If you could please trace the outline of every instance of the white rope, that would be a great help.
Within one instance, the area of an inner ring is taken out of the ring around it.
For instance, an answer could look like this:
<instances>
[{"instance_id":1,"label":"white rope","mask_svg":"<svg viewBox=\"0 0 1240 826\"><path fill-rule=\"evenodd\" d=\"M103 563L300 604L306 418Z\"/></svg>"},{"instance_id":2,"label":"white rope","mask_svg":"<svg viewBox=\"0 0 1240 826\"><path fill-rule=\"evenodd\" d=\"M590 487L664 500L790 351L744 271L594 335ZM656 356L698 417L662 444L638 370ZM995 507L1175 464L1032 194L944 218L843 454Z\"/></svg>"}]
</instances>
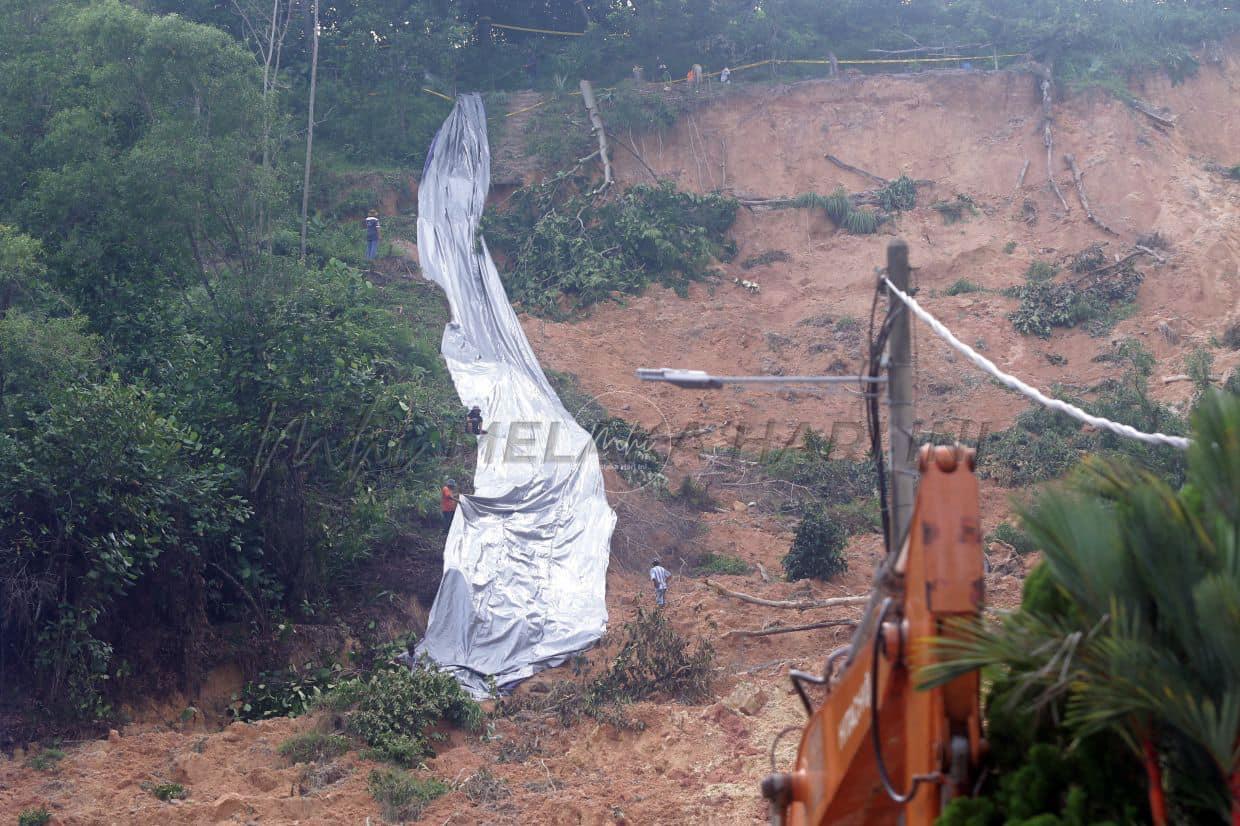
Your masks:
<instances>
[{"instance_id":1,"label":"white rope","mask_svg":"<svg viewBox=\"0 0 1240 826\"><path fill-rule=\"evenodd\" d=\"M950 330L924 309L911 297L903 292L884 276L883 280L889 290L938 335L960 352L975 365L1007 387L1028 397L1053 410L1059 411L1096 428L1102 428L1121 436L1156 445L1168 445L1187 450L1191 442L1187 438L1159 433L1145 433L1127 425L1092 415L1077 407L1061 400L1052 398L1017 378L1003 372L993 363L959 340Z\"/></svg>"}]
</instances>

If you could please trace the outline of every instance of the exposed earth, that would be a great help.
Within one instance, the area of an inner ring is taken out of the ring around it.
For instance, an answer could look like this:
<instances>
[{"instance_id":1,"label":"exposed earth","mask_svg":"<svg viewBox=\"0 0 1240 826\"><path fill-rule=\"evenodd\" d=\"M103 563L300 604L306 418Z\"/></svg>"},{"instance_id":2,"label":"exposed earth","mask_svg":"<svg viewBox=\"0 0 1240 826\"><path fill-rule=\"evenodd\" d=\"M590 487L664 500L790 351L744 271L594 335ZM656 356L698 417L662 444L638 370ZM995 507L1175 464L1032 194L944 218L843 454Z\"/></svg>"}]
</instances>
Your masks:
<instances>
[{"instance_id":1,"label":"exposed earth","mask_svg":"<svg viewBox=\"0 0 1240 826\"><path fill-rule=\"evenodd\" d=\"M785 86L738 84L695 109L668 133L636 137L636 148L655 172L694 192L721 189L752 200L871 187L871 181L828 162L827 153L880 176L925 179L916 208L873 236L849 236L809 210L744 209L736 222L737 261L779 250L790 260L747 269L728 263L716 283L695 284L686 300L661 287L568 324L525 317L522 324L545 367L571 373L613 413L663 432L698 434L676 446L668 472L674 483L687 473L710 481L701 452L714 446L780 447L805 424L831 434L859 455L864 431L858 397L846 391L694 392L637 382L636 367L687 367L725 374L855 372L885 245L893 235L907 239L923 305L1000 366L1039 386L1087 387L1108 376L1109 365L1091 360L1122 337L1138 337L1158 360L1152 390L1160 400L1182 405L1192 387L1160 378L1183 372L1184 357L1240 317L1240 185L1216 171L1240 160L1240 53L1233 47L1180 86L1158 77L1132 89L1139 98L1174 112L1179 122L1168 129L1098 89L1074 94L1056 104L1054 171L1071 209L1066 214L1047 184L1038 89L1029 73L952 71L803 82ZM758 790L776 733L805 717L784 675L789 667L819 670L827 653L848 639L848 628L753 638L727 632L856 616L855 607L791 612L738 602L714 592L700 576L674 578L668 614L681 633L708 638L717 650L717 700L702 706L641 702L632 711L645 730L623 731L589 721L567 729L533 715L495 719L479 735L455 732L423 772L455 784L485 769L504 782L505 795L475 800L456 790L429 805L425 823L756 823L765 817ZM234 686L214 686L214 696L171 700L105 739L64 744L66 756L48 772L28 767L24 749L0 761L0 820L12 823L23 808L46 802L57 824L172 823L381 823L365 782L372 763L352 753L341 759L340 779L304 778L275 751L284 738L323 723L315 717L226 725L216 711ZM829 585L783 582L777 578L796 523L777 514L777 493L734 480L712 484L718 512L690 516L613 484L625 546L616 550L608 580L613 640L650 595L641 565L655 552L678 574L681 559L709 552L737 556L754 566L753 574L712 578L730 588L773 599L864 594L881 549L879 536L856 537L849 548L850 572ZM1097 241L1113 257L1154 231L1169 241L1164 264L1145 257L1136 310L1100 339L1082 330L1058 331L1049 341L1019 336L1005 317L1016 303L998 290L1018 283L1031 260L1057 260ZM1026 403L986 380L923 329L917 335L917 411L928 429L970 435L1007 426ZM991 607L1013 608L1029 559L999 560L987 583ZM1087 220L1061 158L1066 152L1078 159L1093 209L1120 235L1111 237ZM982 495L985 530L1007 517L1013 492L986 482ZM979 209L950 226L929 204L962 193ZM161 803L142 784L178 781L190 790L185 801ZM650 180L644 167L622 154L615 161L621 184ZM951 297L942 292L963 277L988 290ZM1240 354L1216 349L1215 371L1226 376ZM782 739L775 761L786 767L795 749L795 735ZM566 676L561 668L530 681L520 691ZM186 723L178 717L186 704L203 710ZM758 282L757 294L733 284L734 277ZM837 323L847 316L861 322L856 334ZM625 519L649 525L624 531ZM590 656L603 662L606 644Z\"/></svg>"}]
</instances>

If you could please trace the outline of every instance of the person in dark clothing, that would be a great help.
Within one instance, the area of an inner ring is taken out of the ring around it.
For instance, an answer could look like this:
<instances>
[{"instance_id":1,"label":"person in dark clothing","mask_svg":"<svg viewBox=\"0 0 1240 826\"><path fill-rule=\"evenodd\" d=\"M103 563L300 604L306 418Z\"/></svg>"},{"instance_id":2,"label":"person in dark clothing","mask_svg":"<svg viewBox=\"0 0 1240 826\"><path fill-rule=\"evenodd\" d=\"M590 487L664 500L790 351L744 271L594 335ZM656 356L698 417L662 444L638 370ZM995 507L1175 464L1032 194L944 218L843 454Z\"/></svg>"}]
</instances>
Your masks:
<instances>
[{"instance_id":1,"label":"person in dark clothing","mask_svg":"<svg viewBox=\"0 0 1240 826\"><path fill-rule=\"evenodd\" d=\"M451 526L459 499L456 483L454 479L447 479L444 486L441 491L442 525L444 533L448 533Z\"/></svg>"},{"instance_id":2,"label":"person in dark clothing","mask_svg":"<svg viewBox=\"0 0 1240 826\"><path fill-rule=\"evenodd\" d=\"M373 261L377 256L378 244L381 238L380 227L380 221L372 211L365 220L366 242L367 242L366 253L366 260Z\"/></svg>"},{"instance_id":3,"label":"person in dark clothing","mask_svg":"<svg viewBox=\"0 0 1240 826\"><path fill-rule=\"evenodd\" d=\"M486 433L482 428L483 417L479 406L473 406L467 414L466 421L466 433L473 435L482 435Z\"/></svg>"}]
</instances>

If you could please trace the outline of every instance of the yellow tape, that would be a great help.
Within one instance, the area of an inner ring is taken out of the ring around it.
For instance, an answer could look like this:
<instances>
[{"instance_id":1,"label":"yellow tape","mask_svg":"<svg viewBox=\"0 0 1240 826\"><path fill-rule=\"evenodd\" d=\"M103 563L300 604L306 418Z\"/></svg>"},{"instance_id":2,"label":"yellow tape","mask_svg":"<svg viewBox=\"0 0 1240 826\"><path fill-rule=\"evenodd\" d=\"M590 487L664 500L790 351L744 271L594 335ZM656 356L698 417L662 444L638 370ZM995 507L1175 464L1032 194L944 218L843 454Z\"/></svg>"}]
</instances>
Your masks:
<instances>
[{"instance_id":1,"label":"yellow tape","mask_svg":"<svg viewBox=\"0 0 1240 826\"><path fill-rule=\"evenodd\" d=\"M548 102L548 99L544 99L537 103L519 110L507 113L504 117L510 117L524 113L540 107L544 105Z\"/></svg>"},{"instance_id":2,"label":"yellow tape","mask_svg":"<svg viewBox=\"0 0 1240 826\"><path fill-rule=\"evenodd\" d=\"M443 99L449 102L454 102L453 98L449 96L434 90L426 87L422 87L422 91L438 97Z\"/></svg>"},{"instance_id":3,"label":"yellow tape","mask_svg":"<svg viewBox=\"0 0 1240 826\"><path fill-rule=\"evenodd\" d=\"M489 24L494 28L535 33L563 36L584 36L585 32L576 32L558 31L496 23Z\"/></svg>"}]
</instances>

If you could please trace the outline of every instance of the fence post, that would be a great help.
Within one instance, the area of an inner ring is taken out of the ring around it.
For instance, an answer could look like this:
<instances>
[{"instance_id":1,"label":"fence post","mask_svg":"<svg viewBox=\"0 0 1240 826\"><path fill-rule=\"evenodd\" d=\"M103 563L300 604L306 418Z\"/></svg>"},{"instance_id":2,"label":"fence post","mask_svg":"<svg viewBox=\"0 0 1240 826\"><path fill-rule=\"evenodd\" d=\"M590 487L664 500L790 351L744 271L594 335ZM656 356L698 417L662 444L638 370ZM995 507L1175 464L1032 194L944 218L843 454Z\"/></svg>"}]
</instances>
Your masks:
<instances>
[{"instance_id":1,"label":"fence post","mask_svg":"<svg viewBox=\"0 0 1240 826\"><path fill-rule=\"evenodd\" d=\"M918 476L915 461L912 357L911 352L911 317L906 305L893 295L889 297L889 311L894 315L888 342L888 419L891 477L891 531L889 553L897 554L902 547L913 512L916 484ZM903 292L908 293L910 277L908 244L902 240L892 240L887 248L887 278Z\"/></svg>"}]
</instances>

